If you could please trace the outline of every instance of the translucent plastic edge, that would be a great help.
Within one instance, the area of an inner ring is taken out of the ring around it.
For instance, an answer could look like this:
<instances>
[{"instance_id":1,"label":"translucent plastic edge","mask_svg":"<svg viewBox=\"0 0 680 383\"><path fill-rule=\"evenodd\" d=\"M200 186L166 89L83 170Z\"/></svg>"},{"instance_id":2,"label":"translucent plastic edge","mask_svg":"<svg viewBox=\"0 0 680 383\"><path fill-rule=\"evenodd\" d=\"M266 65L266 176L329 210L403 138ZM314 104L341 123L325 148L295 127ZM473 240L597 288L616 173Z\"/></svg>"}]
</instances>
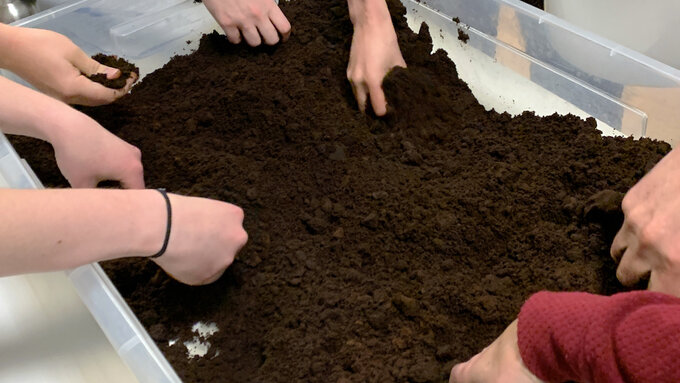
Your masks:
<instances>
[{"instance_id":1,"label":"translucent plastic edge","mask_svg":"<svg viewBox=\"0 0 680 383\"><path fill-rule=\"evenodd\" d=\"M554 15L548 13L531 5L525 3L520 0L496 0L496 1L521 10L525 13L530 14L536 17L539 24L547 22L573 34L591 41L596 44L610 50L610 55L617 55L625 57L641 65L665 75L675 81L680 83L680 70L652 58L632 49L626 47L602 36L584 29Z\"/></svg>"},{"instance_id":2,"label":"translucent plastic edge","mask_svg":"<svg viewBox=\"0 0 680 383\"><path fill-rule=\"evenodd\" d=\"M549 14L543 10L525 3L520 0L486 0L484 1L508 7L520 13L535 19L537 24L542 24L547 23L552 27L578 37L609 51L610 56L619 55L648 70L653 71L669 80L680 84L680 70L649 57L637 51L625 47L602 36L584 29L554 15ZM441 11L447 15L446 9L453 7L457 7L456 3L471 1L474 0L464 0L448 2L450 0L421 0L420 5L430 9ZM443 2L441 9L439 4L431 4L433 3ZM482 28L476 25L470 25L481 30ZM464 22L467 20L460 19Z\"/></svg>"},{"instance_id":3,"label":"translucent plastic edge","mask_svg":"<svg viewBox=\"0 0 680 383\"><path fill-rule=\"evenodd\" d=\"M78 7L85 3L91 2L96 0L73 0L42 11L30 16L16 21L10 24L14 26L23 26L27 24L36 24L41 23L47 20L55 18L60 14L67 12L72 8Z\"/></svg>"},{"instance_id":4,"label":"translucent plastic edge","mask_svg":"<svg viewBox=\"0 0 680 383\"><path fill-rule=\"evenodd\" d=\"M156 344L143 327L99 264L93 263L65 272L74 284L79 295L83 301L102 328L119 355L141 382L160 382L181 383L180 379L170 364L160 351ZM116 322L113 324L129 330L135 335L126 339L112 339L107 332L105 322ZM102 288L99 295L85 289L90 285L90 280L95 280ZM132 352L140 344L145 351L147 361L140 361L138 356ZM111 313L118 313L118 318L112 320ZM98 318L99 315L107 315L109 318ZM155 371L149 371L150 365L155 367Z\"/></svg>"},{"instance_id":5,"label":"translucent plastic edge","mask_svg":"<svg viewBox=\"0 0 680 383\"><path fill-rule=\"evenodd\" d=\"M151 382L158 382L181 383L181 380L155 343L138 320L106 274L96 262L76 268L65 272L73 284L79 296L107 338L123 361L142 383ZM9 153L1 158L12 157L13 171L19 171L23 176L23 180L18 182L8 179L9 186L13 188L34 189L45 189L42 184L28 164L20 158L4 134L0 131L0 146L8 149ZM112 322L119 328L126 329L135 336L127 339L117 339L107 324ZM145 354L148 363L139 363L138 356L127 352L138 344L142 344ZM85 290L88 287L80 283L88 279L96 281L96 285L101 287L101 291ZM96 298L105 298L104 302ZM156 371L148 371L151 367ZM7 170L0 167L0 171Z\"/></svg>"},{"instance_id":6,"label":"translucent plastic edge","mask_svg":"<svg viewBox=\"0 0 680 383\"><path fill-rule=\"evenodd\" d=\"M444 23L455 32L459 27L464 27L470 38L467 44L483 52L481 40L511 53L545 70L554 74L596 96L601 100L603 104L607 103L615 105L636 116L638 123L635 127L622 127L619 120L612 120L602 113L592 110L583 110L587 113L620 131L626 135L631 135L637 138L645 137L648 117L644 111L627 104L603 91L599 88L573 75L546 63L520 50L509 44L461 22L460 25L452 21L452 16L431 7L426 3L416 0L400 0L408 9L417 11L426 22L433 17L441 18ZM547 14L543 11L517 0L520 7L533 14L540 13ZM561 95L555 94L566 101L571 102L571 100L566 99ZM514 0L507 0L513 2L510 6L514 6ZM454 32L448 33L455 37ZM544 88L552 93L549 89Z\"/></svg>"}]
</instances>

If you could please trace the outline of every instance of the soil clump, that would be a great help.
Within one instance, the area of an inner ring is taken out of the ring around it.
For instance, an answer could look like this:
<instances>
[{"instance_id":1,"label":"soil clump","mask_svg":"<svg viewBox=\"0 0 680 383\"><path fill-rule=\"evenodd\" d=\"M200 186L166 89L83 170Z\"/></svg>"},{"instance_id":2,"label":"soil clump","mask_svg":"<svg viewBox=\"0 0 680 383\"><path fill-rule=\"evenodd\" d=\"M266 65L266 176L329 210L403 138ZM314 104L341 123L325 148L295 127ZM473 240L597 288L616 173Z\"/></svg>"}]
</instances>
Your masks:
<instances>
[{"instance_id":1,"label":"soil clump","mask_svg":"<svg viewBox=\"0 0 680 383\"><path fill-rule=\"evenodd\" d=\"M87 77L91 80L101 84L108 88L117 89L124 88L128 79L134 72L138 77L139 73L139 68L135 65L120 57L113 55L105 55L101 53L92 56L92 58L102 64L111 67L119 69L121 71L121 75L117 78L109 80L105 74L98 73Z\"/></svg>"}]
</instances>

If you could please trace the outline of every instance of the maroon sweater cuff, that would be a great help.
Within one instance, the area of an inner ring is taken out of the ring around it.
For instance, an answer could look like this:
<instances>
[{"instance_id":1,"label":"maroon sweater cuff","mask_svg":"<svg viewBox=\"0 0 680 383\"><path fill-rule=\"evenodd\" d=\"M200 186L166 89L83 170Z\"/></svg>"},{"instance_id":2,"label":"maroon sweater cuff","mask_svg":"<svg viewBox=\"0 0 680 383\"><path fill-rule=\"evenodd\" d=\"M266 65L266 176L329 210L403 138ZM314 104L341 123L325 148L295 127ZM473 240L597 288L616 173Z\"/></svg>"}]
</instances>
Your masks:
<instances>
[{"instance_id":1,"label":"maroon sweater cuff","mask_svg":"<svg viewBox=\"0 0 680 383\"><path fill-rule=\"evenodd\" d=\"M521 355L526 367L542 380L553 382L575 381L584 382L680 382L680 299L657 293L644 291L619 294L609 297L600 296L584 293L560 293L540 292L531 297L523 306L519 316L518 329L518 342Z\"/></svg>"}]
</instances>

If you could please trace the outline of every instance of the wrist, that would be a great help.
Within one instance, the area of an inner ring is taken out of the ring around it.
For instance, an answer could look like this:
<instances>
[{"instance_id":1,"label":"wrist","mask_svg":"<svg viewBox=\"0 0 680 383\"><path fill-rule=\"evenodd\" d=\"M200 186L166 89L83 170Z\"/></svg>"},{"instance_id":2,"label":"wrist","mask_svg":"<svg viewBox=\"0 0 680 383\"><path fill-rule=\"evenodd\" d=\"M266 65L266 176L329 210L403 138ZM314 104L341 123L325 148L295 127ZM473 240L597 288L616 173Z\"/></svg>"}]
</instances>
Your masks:
<instances>
[{"instance_id":1,"label":"wrist","mask_svg":"<svg viewBox=\"0 0 680 383\"><path fill-rule=\"evenodd\" d=\"M89 125L84 120L90 118L66 104L55 99L49 98L45 103L45 108L42 109L41 114L35 121L36 138L44 140L55 146L72 146L78 135L77 131Z\"/></svg>"},{"instance_id":2,"label":"wrist","mask_svg":"<svg viewBox=\"0 0 680 383\"><path fill-rule=\"evenodd\" d=\"M391 17L385 0L348 0L350 19L356 29L365 27L382 25L386 23L391 23Z\"/></svg>"},{"instance_id":3,"label":"wrist","mask_svg":"<svg viewBox=\"0 0 680 383\"><path fill-rule=\"evenodd\" d=\"M121 192L128 196L127 211L128 218L123 217L127 224L125 237L130 238L126 249L122 249L120 255L132 257L149 257L159 252L163 245L166 233L167 223L166 203L163 197L157 190L151 189L146 189L142 190L126 190Z\"/></svg>"}]
</instances>

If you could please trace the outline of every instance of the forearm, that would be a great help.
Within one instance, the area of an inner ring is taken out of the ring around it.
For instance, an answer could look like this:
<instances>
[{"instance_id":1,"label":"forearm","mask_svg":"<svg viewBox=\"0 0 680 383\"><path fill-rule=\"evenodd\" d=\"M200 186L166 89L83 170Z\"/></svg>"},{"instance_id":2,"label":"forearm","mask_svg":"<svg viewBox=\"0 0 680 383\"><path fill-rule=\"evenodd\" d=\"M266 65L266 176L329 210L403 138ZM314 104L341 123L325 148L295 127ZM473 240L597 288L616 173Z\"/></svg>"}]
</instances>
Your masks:
<instances>
[{"instance_id":1,"label":"forearm","mask_svg":"<svg viewBox=\"0 0 680 383\"><path fill-rule=\"evenodd\" d=\"M0 130L5 133L29 136L51 142L55 139L58 132L57 125L68 126L68 120L73 118L78 112L62 102L19 84L0 76Z\"/></svg>"},{"instance_id":2,"label":"forearm","mask_svg":"<svg viewBox=\"0 0 680 383\"><path fill-rule=\"evenodd\" d=\"M73 268L87 263L124 257L147 256L152 255L160 249L165 235L166 221L165 203L161 195L153 190L98 190L92 189L28 190L0 189L0 208L3 218L0 223L0 276Z\"/></svg>"},{"instance_id":3,"label":"forearm","mask_svg":"<svg viewBox=\"0 0 680 383\"><path fill-rule=\"evenodd\" d=\"M350 18L355 28L361 27L378 23L391 22L390 14L385 0L348 0L348 3Z\"/></svg>"},{"instance_id":4,"label":"forearm","mask_svg":"<svg viewBox=\"0 0 680 383\"><path fill-rule=\"evenodd\" d=\"M8 69L8 66L14 52L17 47L17 39L19 27L10 26L5 24L0 23L0 68Z\"/></svg>"}]
</instances>

